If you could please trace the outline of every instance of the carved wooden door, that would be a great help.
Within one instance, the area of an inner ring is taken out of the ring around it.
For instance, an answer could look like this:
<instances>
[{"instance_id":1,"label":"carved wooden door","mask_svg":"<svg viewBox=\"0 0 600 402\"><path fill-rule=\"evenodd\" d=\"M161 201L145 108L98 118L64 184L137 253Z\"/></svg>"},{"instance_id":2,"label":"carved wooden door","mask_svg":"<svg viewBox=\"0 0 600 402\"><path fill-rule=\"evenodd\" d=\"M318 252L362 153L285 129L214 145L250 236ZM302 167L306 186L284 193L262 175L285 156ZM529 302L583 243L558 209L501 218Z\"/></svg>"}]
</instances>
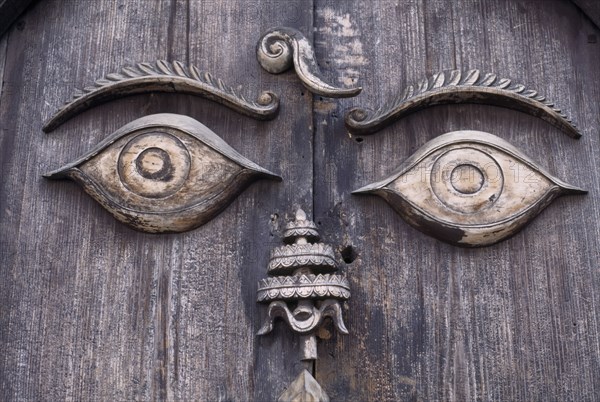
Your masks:
<instances>
[{"instance_id":1,"label":"carved wooden door","mask_svg":"<svg viewBox=\"0 0 600 402\"><path fill-rule=\"evenodd\" d=\"M265 276L270 249L281 244L282 230L299 206L312 215L324 241L333 245L353 292L343 311L350 335L320 331L319 358L310 369L333 401L458 400L599 400L600 332L598 325L600 182L598 129L600 125L600 30L591 19L595 5L582 0L588 15L570 1L325 0L269 1L66 1L35 2L0 39L0 162L2 177L0 184L0 400L155 400L274 401L305 366L298 359L298 336L279 323L268 337L256 337L266 310L256 303L257 282ZM41 176L80 157L124 124L153 113L178 113L199 120L251 161L283 177L283 182L258 181L238 196L223 212L197 229L177 234L139 233L116 220L72 181L49 182ZM460 248L429 237L406 224L383 199L350 192L388 176L424 143L447 132L466 129L490 132L508 141L557 176L590 191L588 195L560 197L517 235L490 247ZM537 90L570 114L583 135L576 141L546 122L524 113L494 106L464 104L435 106L414 113L371 136L352 136L344 126L344 114L354 106L374 108L397 95L406 85L446 69L491 71ZM269 122L256 121L211 101L184 94L153 93L120 98L88 110L46 135L41 125L78 89L126 66L162 59L191 64L220 78L247 98L269 89L281 97L280 116ZM271 76L256 61L255 46L262 33L274 26L291 26L304 33L312 44L325 79L339 86L363 86L360 96L341 100L312 95L293 72Z\"/></svg>"}]
</instances>

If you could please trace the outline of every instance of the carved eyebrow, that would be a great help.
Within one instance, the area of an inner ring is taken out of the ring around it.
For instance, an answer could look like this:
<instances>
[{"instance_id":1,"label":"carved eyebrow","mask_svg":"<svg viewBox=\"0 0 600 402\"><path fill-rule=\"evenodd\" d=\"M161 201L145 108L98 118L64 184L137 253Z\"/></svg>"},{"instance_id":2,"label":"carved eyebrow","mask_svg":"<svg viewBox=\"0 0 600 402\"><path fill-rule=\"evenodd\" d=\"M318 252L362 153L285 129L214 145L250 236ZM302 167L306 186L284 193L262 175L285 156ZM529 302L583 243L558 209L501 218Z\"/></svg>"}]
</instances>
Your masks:
<instances>
[{"instance_id":1,"label":"carved eyebrow","mask_svg":"<svg viewBox=\"0 0 600 402\"><path fill-rule=\"evenodd\" d=\"M202 97L224 105L242 114L258 120L270 120L276 117L279 110L279 97L272 92L264 91L259 95L255 101L249 101L242 95L237 93L232 87L228 86L220 79L214 78L210 73L200 71L194 65L187 66L177 61L171 63L161 60L151 63L139 63L134 66L124 68L118 73L112 73L79 91L44 124L43 131L48 133L76 115L99 104L124 96L153 92L177 93L188 94Z\"/></svg>"},{"instance_id":2,"label":"carved eyebrow","mask_svg":"<svg viewBox=\"0 0 600 402\"><path fill-rule=\"evenodd\" d=\"M354 108L345 115L345 125L352 134L365 135L373 134L403 117L411 113L429 106L446 104L473 103L499 106L527 113L544 120L563 131L571 137L577 139L581 137L579 130L565 114L544 97L520 84L513 84L511 80L506 78L498 78L496 74L490 73L482 75L479 70L469 70L464 73L458 70L438 73L421 81L416 85L410 85L403 92L374 111L363 108Z\"/></svg>"}]
</instances>

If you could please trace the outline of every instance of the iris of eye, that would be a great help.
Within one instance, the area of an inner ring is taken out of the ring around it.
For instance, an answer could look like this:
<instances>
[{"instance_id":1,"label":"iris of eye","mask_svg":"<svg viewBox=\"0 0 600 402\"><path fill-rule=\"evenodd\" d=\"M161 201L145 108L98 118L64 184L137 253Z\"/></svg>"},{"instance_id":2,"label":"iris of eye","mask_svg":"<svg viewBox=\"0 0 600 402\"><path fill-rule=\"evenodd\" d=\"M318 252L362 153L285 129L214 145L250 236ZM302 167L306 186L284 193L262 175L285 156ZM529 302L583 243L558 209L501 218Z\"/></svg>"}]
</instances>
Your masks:
<instances>
[{"instance_id":1,"label":"iris of eye","mask_svg":"<svg viewBox=\"0 0 600 402\"><path fill-rule=\"evenodd\" d=\"M168 153L162 149L153 147L146 149L138 155L135 161L138 173L143 177L147 179L166 181L172 180L173 174L173 166L171 162L171 159Z\"/></svg>"},{"instance_id":2,"label":"iris of eye","mask_svg":"<svg viewBox=\"0 0 600 402\"><path fill-rule=\"evenodd\" d=\"M451 174L451 183L455 190L464 194L473 194L479 191L482 187L484 183L484 176L480 169L470 164L463 164L454 168Z\"/></svg>"}]
</instances>

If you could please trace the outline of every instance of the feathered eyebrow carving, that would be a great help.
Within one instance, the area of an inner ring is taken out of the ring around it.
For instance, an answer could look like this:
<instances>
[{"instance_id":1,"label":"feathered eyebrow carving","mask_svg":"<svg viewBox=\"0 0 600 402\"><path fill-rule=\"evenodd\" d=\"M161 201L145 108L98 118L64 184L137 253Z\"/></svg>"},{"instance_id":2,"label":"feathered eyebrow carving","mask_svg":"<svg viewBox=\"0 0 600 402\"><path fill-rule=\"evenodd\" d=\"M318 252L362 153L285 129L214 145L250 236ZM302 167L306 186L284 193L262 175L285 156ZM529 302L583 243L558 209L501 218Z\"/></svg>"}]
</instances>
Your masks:
<instances>
[{"instance_id":1,"label":"feathered eyebrow carving","mask_svg":"<svg viewBox=\"0 0 600 402\"><path fill-rule=\"evenodd\" d=\"M249 101L242 95L237 93L232 87L228 86L220 79L214 78L210 73L201 71L192 65L186 66L182 63L177 61L171 63L161 60L151 63L139 63L134 66L124 68L118 73L112 73L79 91L74 94L72 99L66 102L44 125L43 131L48 133L76 115L97 105L123 96L153 92L179 93L200 96L224 105L242 114L258 120L270 120L276 117L279 109L279 97L272 92L264 91L259 95L255 101Z\"/></svg>"},{"instance_id":2,"label":"feathered eyebrow carving","mask_svg":"<svg viewBox=\"0 0 600 402\"><path fill-rule=\"evenodd\" d=\"M345 125L351 133L359 135L373 134L403 117L411 113L429 106L445 104L473 103L499 106L527 113L540 118L562 130L571 137L576 139L581 137L579 130L566 115L551 102L534 90L527 89L524 85L512 83L511 79L501 78L492 73L483 74L478 70L469 70L465 72L454 70L439 73L424 79L417 84L408 86L403 92L374 111L363 108L354 108L345 115Z\"/></svg>"}]
</instances>

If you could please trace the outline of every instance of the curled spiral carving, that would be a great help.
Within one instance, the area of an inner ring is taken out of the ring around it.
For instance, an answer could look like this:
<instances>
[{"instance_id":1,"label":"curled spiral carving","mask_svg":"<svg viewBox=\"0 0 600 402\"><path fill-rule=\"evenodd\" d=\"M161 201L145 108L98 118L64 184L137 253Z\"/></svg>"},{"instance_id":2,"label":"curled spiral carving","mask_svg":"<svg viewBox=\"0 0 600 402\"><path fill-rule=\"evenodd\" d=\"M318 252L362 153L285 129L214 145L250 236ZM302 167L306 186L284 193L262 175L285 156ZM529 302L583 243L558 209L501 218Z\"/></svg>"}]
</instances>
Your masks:
<instances>
[{"instance_id":1,"label":"curled spiral carving","mask_svg":"<svg viewBox=\"0 0 600 402\"><path fill-rule=\"evenodd\" d=\"M339 88L325 82L318 66L312 46L305 36L296 29L286 27L272 28L262 36L257 45L257 58L261 66L267 71L274 74L278 74L288 70L293 66L298 76L305 86L312 92L319 95L336 98L351 97L358 95L361 91L362 87L350 88Z\"/></svg>"},{"instance_id":2,"label":"curled spiral carving","mask_svg":"<svg viewBox=\"0 0 600 402\"><path fill-rule=\"evenodd\" d=\"M270 73L274 74L278 74L286 71L293 66L293 55L294 51L291 44L286 39L280 31L271 31L264 35L257 45L257 57L259 62L264 69Z\"/></svg>"}]
</instances>

